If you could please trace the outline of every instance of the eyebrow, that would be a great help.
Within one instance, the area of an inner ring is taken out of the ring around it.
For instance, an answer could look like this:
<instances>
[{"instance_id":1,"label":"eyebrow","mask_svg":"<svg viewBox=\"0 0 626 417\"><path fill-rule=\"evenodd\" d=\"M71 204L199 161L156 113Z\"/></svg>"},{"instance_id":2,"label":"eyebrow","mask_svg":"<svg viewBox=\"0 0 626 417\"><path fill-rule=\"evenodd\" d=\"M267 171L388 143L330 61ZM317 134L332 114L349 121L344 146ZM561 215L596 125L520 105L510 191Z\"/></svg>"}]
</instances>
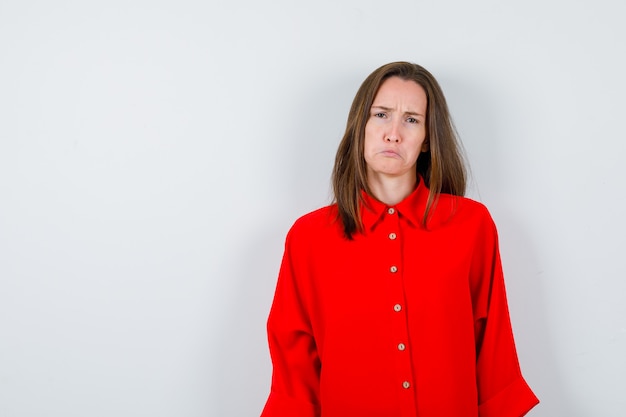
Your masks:
<instances>
[{"instance_id":1,"label":"eyebrow","mask_svg":"<svg viewBox=\"0 0 626 417\"><path fill-rule=\"evenodd\" d=\"M393 110L394 109L387 107L378 105L374 105L370 108L373 109L378 109L383 110L388 112ZM404 112L405 115L419 116L423 117L425 116L421 114L416 112L410 111Z\"/></svg>"}]
</instances>

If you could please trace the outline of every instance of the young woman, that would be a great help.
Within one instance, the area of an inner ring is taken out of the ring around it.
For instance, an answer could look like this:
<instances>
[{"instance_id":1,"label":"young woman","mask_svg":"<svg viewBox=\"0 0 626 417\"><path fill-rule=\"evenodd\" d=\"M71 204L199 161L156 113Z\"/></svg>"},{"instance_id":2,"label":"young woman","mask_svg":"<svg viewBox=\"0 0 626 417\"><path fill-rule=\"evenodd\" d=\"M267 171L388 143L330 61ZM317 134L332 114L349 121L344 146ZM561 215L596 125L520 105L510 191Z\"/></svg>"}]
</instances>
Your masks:
<instances>
[{"instance_id":1,"label":"young woman","mask_svg":"<svg viewBox=\"0 0 626 417\"><path fill-rule=\"evenodd\" d=\"M273 364L272 388L261 417L521 417L539 402L521 375L511 329L499 252L496 228L485 206L464 197L466 181L465 169L443 92L432 75L419 65L399 61L378 68L361 85L350 110L346 130L337 153L333 175L335 203L299 218L289 232L268 325L269 346Z\"/></svg>"}]
</instances>

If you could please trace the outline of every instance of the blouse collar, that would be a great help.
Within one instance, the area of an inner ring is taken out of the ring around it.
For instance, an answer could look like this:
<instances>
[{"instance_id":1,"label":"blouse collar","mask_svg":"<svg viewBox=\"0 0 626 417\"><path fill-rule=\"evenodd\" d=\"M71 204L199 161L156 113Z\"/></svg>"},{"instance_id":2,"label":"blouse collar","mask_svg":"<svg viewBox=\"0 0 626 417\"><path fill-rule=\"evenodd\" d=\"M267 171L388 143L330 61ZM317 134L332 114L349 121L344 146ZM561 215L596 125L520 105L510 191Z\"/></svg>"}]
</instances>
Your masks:
<instances>
[{"instance_id":1,"label":"blouse collar","mask_svg":"<svg viewBox=\"0 0 626 417\"><path fill-rule=\"evenodd\" d=\"M385 214L390 215L396 213L402 218L407 220L410 225L414 227L422 227L423 218L429 194L429 190L426 186L422 178L418 176L418 183L414 191L399 203L395 205L389 206L363 191L362 192L363 202L362 211L362 218L364 229L369 232L380 222Z\"/></svg>"}]
</instances>

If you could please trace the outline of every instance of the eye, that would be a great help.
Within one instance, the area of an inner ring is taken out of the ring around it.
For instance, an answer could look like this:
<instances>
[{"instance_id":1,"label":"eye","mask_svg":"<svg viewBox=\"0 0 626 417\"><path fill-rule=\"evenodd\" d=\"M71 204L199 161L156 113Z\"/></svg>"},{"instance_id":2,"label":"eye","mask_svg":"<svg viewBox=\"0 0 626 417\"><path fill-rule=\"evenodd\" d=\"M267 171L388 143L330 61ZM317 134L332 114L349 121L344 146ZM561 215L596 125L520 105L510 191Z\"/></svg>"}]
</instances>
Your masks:
<instances>
[{"instance_id":1,"label":"eye","mask_svg":"<svg viewBox=\"0 0 626 417\"><path fill-rule=\"evenodd\" d=\"M386 116L387 115L383 112L378 112L373 114L373 117L381 118L385 118Z\"/></svg>"},{"instance_id":2,"label":"eye","mask_svg":"<svg viewBox=\"0 0 626 417\"><path fill-rule=\"evenodd\" d=\"M407 120L408 123L414 124L419 123L419 120L413 117L408 117Z\"/></svg>"}]
</instances>

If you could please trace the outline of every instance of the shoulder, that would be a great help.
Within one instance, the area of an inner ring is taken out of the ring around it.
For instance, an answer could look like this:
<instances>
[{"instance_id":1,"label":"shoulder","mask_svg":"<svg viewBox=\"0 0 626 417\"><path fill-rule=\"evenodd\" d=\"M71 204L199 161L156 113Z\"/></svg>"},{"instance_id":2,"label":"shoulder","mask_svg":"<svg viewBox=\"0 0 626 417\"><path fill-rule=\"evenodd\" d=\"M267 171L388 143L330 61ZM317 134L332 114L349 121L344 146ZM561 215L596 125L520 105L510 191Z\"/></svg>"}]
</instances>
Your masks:
<instances>
[{"instance_id":1,"label":"shoulder","mask_svg":"<svg viewBox=\"0 0 626 417\"><path fill-rule=\"evenodd\" d=\"M323 207L303 215L296 220L288 232L288 239L312 239L317 237L324 236L335 231L337 229L339 221L338 218L338 213L336 204Z\"/></svg>"},{"instance_id":2,"label":"shoulder","mask_svg":"<svg viewBox=\"0 0 626 417\"><path fill-rule=\"evenodd\" d=\"M447 194L441 194L438 204L438 210L441 210L444 218L447 217L448 221L444 223L462 224L480 228L486 230L495 230L495 225L491 215L487 207L482 203L467 197L455 196Z\"/></svg>"},{"instance_id":3,"label":"shoulder","mask_svg":"<svg viewBox=\"0 0 626 417\"><path fill-rule=\"evenodd\" d=\"M482 217L491 219L490 213L487 207L481 202L472 199L467 197L458 197L459 201L459 209L474 217Z\"/></svg>"},{"instance_id":4,"label":"shoulder","mask_svg":"<svg viewBox=\"0 0 626 417\"><path fill-rule=\"evenodd\" d=\"M329 206L319 208L301 216L296 220L290 230L298 230L302 229L304 230L312 228L326 227L334 222L337 216L337 206L333 204Z\"/></svg>"}]
</instances>

